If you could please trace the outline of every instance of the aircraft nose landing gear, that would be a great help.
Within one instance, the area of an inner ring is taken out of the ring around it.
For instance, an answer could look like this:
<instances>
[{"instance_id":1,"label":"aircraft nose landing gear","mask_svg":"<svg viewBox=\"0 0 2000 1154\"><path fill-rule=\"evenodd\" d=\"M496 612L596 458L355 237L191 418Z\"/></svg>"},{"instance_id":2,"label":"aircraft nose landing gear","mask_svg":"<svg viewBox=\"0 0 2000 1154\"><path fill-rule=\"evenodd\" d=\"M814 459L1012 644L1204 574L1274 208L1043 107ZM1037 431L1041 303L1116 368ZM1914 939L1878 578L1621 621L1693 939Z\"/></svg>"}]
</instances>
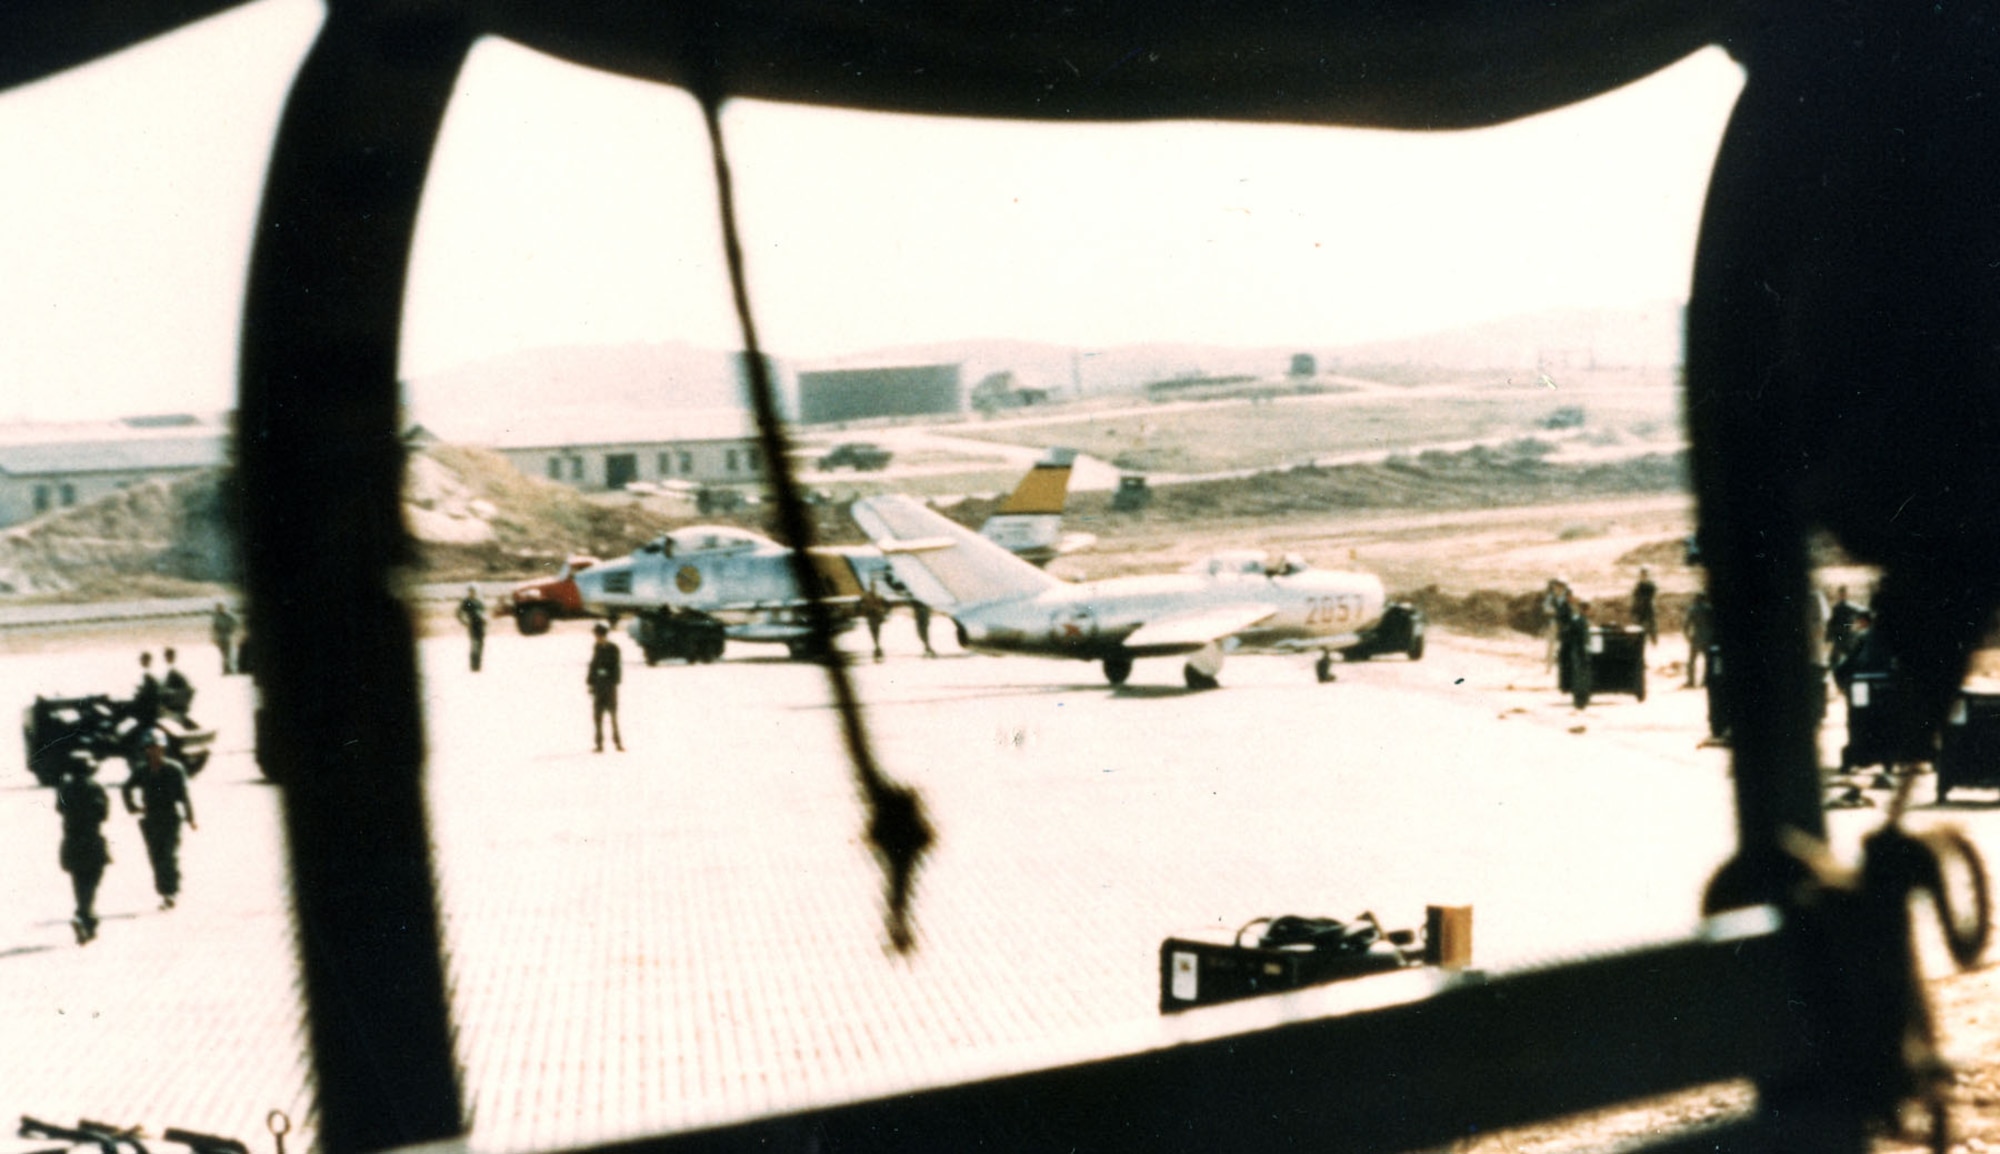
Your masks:
<instances>
[{"instance_id":1,"label":"aircraft nose landing gear","mask_svg":"<svg viewBox=\"0 0 2000 1154\"><path fill-rule=\"evenodd\" d=\"M1337 680L1333 667L1334 663L1331 651L1323 650L1314 667L1317 680L1321 683L1328 683Z\"/></svg>"}]
</instances>

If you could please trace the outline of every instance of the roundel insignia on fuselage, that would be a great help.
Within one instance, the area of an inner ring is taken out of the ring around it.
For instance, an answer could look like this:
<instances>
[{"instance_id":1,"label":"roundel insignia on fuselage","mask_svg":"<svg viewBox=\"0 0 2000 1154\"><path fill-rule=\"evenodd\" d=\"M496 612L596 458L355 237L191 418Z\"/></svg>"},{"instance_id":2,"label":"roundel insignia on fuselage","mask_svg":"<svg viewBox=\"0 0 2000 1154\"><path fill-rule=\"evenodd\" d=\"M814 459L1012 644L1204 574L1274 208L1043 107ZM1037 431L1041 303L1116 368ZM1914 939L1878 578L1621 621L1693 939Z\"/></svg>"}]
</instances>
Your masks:
<instances>
[{"instance_id":1,"label":"roundel insignia on fuselage","mask_svg":"<svg viewBox=\"0 0 2000 1154\"><path fill-rule=\"evenodd\" d=\"M692 594L700 588L702 581L701 573L695 565L683 565L676 573L675 582L678 589L685 594Z\"/></svg>"}]
</instances>

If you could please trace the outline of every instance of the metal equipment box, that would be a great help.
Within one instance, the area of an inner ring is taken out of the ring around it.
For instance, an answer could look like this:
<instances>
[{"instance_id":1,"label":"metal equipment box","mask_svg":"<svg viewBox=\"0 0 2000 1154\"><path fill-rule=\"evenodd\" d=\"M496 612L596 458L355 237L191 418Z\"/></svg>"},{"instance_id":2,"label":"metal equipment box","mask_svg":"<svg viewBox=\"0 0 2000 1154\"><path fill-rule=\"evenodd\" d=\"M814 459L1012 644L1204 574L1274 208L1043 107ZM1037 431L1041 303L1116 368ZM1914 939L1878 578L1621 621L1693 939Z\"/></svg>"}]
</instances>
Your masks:
<instances>
[{"instance_id":1,"label":"metal equipment box","mask_svg":"<svg viewBox=\"0 0 2000 1154\"><path fill-rule=\"evenodd\" d=\"M1584 693L1578 695L1580 705L1596 694L1616 693L1631 694L1641 701L1645 700L1647 687L1646 640L1644 630L1635 626L1593 626L1589 632L1588 649L1590 684ZM1574 693L1569 669L1565 663L1559 671L1559 688L1564 692Z\"/></svg>"},{"instance_id":2,"label":"metal equipment box","mask_svg":"<svg viewBox=\"0 0 2000 1154\"><path fill-rule=\"evenodd\" d=\"M1957 787L2000 788L2000 695L1962 691L1952 708L1941 736L1935 764L1937 802L1946 802L1950 790Z\"/></svg>"},{"instance_id":3,"label":"metal equipment box","mask_svg":"<svg viewBox=\"0 0 2000 1154\"><path fill-rule=\"evenodd\" d=\"M1268 948L1168 937L1160 947L1160 1009L1164 1014L1399 969L1411 964L1387 942L1360 954L1288 948Z\"/></svg>"},{"instance_id":4,"label":"metal equipment box","mask_svg":"<svg viewBox=\"0 0 2000 1154\"><path fill-rule=\"evenodd\" d=\"M1871 670L1854 673L1846 685L1848 739L1842 753L1840 769L1844 772L1865 766L1929 763L1938 755L1933 736L1910 715L1907 687L1893 670Z\"/></svg>"}]
</instances>

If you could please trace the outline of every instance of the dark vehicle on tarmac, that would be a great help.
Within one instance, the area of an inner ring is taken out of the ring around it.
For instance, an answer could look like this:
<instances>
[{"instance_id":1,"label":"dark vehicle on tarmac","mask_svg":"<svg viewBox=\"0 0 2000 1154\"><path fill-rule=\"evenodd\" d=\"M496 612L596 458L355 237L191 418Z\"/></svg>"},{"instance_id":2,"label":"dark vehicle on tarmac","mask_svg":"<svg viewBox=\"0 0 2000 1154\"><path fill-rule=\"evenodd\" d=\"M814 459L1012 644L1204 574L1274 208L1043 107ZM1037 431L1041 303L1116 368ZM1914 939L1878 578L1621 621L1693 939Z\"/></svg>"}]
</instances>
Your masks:
<instances>
[{"instance_id":1,"label":"dark vehicle on tarmac","mask_svg":"<svg viewBox=\"0 0 2000 1154\"><path fill-rule=\"evenodd\" d=\"M822 471L830 471L841 468L851 468L857 471L878 471L887 467L893 456L892 452L873 444L861 442L842 443L818 459L818 468Z\"/></svg>"},{"instance_id":2,"label":"dark vehicle on tarmac","mask_svg":"<svg viewBox=\"0 0 2000 1154\"><path fill-rule=\"evenodd\" d=\"M70 698L37 698L23 713L23 735L27 767L41 785L54 786L73 751L85 751L100 761L111 757L133 762L143 757L141 743L147 727L133 717L123 703L104 694ZM163 714L155 725L165 736L167 756L183 763L190 775L199 773L208 760L214 733L187 723L172 714Z\"/></svg>"}]
</instances>

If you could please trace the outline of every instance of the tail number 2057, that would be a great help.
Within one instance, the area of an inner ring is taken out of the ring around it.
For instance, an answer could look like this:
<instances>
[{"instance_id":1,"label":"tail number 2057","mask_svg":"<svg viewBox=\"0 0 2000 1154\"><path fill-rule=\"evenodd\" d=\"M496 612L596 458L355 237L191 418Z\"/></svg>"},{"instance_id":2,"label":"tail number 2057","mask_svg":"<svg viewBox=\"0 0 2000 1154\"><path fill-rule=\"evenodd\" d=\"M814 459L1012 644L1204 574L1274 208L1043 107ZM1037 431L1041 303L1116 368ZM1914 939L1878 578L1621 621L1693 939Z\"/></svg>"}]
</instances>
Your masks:
<instances>
[{"instance_id":1,"label":"tail number 2057","mask_svg":"<svg viewBox=\"0 0 2000 1154\"><path fill-rule=\"evenodd\" d=\"M1356 624L1361 618L1366 598L1358 594L1336 594L1327 596L1315 596L1307 598L1307 611L1305 622L1306 626L1333 626Z\"/></svg>"}]
</instances>

